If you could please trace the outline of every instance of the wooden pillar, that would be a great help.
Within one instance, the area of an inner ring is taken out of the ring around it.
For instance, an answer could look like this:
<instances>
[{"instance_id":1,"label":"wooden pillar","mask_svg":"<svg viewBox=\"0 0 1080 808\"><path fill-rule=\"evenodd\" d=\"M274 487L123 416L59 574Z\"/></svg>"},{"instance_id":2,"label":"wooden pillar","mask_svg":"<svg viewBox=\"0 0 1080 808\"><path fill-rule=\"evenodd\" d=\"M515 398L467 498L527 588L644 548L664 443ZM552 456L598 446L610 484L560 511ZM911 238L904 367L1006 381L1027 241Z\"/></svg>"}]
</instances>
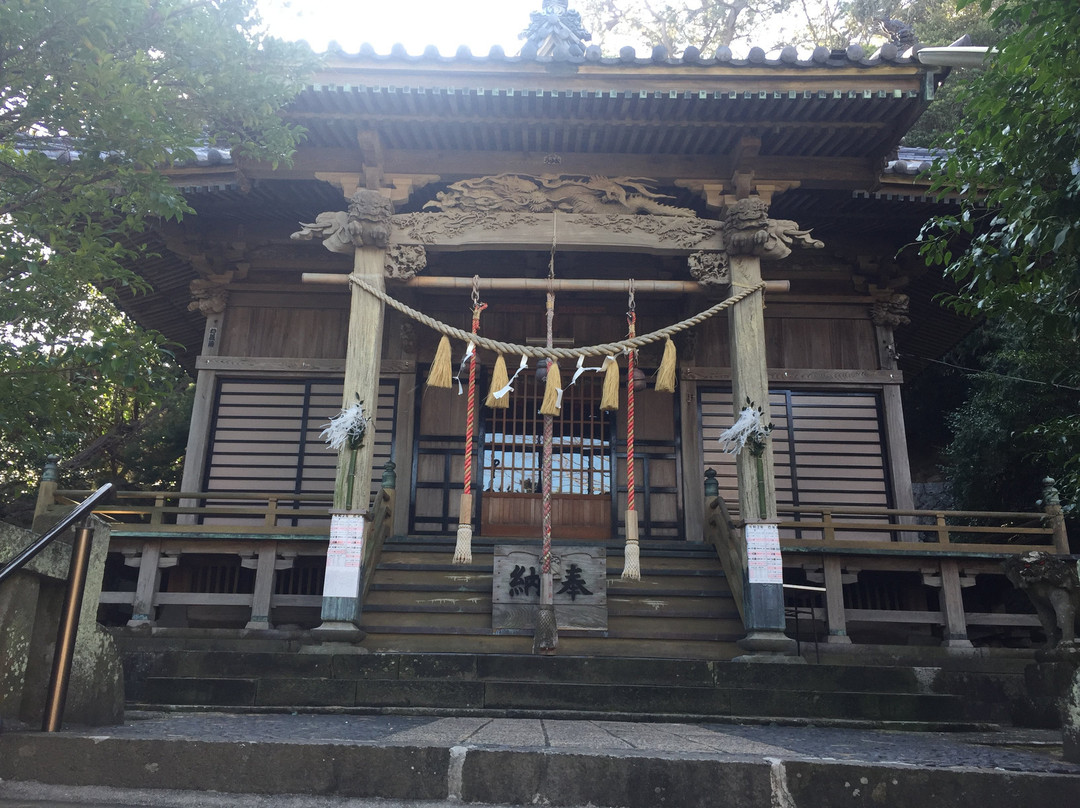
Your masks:
<instances>
[{"instance_id":1,"label":"wooden pillar","mask_svg":"<svg viewBox=\"0 0 1080 808\"><path fill-rule=\"evenodd\" d=\"M277 542L268 541L260 544L257 556L253 561L256 570L250 617L245 629L270 629L270 607L277 565ZM248 559L243 559L243 565L248 566Z\"/></svg>"},{"instance_id":2,"label":"wooden pillar","mask_svg":"<svg viewBox=\"0 0 1080 808\"><path fill-rule=\"evenodd\" d=\"M187 445L185 453L181 490L193 492L203 490L203 476L209 444L217 371L199 368L197 373L195 395ZM218 356L224 316L224 311L209 314L206 321L200 358ZM178 523L194 523L194 516L182 514L178 516ZM195 507L198 503L192 500L184 500L179 503L180 507Z\"/></svg>"},{"instance_id":3,"label":"wooden pillar","mask_svg":"<svg viewBox=\"0 0 1080 808\"><path fill-rule=\"evenodd\" d=\"M132 616L127 625L131 627L148 626L155 626L154 598L156 594L160 578L161 540L153 540L145 543L138 560L139 572L132 604Z\"/></svg>"},{"instance_id":4,"label":"wooden pillar","mask_svg":"<svg viewBox=\"0 0 1080 808\"><path fill-rule=\"evenodd\" d=\"M875 335L877 340L879 368L896 374L896 383L885 385L882 391L882 405L889 472L892 485L892 507L903 510L915 509L900 385L901 375L897 365L893 326L879 321L875 323ZM896 537L898 541L918 542L917 532L901 532ZM914 523L914 517L899 517L899 521Z\"/></svg>"},{"instance_id":5,"label":"wooden pillar","mask_svg":"<svg viewBox=\"0 0 1080 808\"><path fill-rule=\"evenodd\" d=\"M940 565L942 610L944 622L944 647L969 648L973 647L968 637L962 595L962 589L957 560L941 560Z\"/></svg>"},{"instance_id":6,"label":"wooden pillar","mask_svg":"<svg viewBox=\"0 0 1080 808\"><path fill-rule=\"evenodd\" d=\"M763 423L770 423L763 292L759 290L733 306L729 319L734 414L736 418L748 399L754 406L763 408ZM738 644L751 654L794 654L797 646L794 640L785 636L786 619L782 583L749 583L748 570L744 568L744 621L747 634ZM767 440L762 457L756 457L748 450L741 451L736 459L740 512L744 522L775 521L777 517L772 442ZM738 292L761 283L760 257L752 255L731 255L730 262L732 290Z\"/></svg>"},{"instance_id":7,"label":"wooden pillar","mask_svg":"<svg viewBox=\"0 0 1080 808\"><path fill-rule=\"evenodd\" d=\"M769 423L771 419L769 406L768 381L764 325L764 304L763 291L758 291L734 306L729 317L734 414L736 418L748 399L763 410L763 423ZM760 462L747 451L740 452L736 458L740 511L744 521L767 521L776 519L776 499L771 440L767 441ZM733 292L738 292L761 283L760 259L755 256L731 256L730 263ZM759 493L761 484L764 485L764 510L762 510Z\"/></svg>"},{"instance_id":8,"label":"wooden pillar","mask_svg":"<svg viewBox=\"0 0 1080 808\"><path fill-rule=\"evenodd\" d=\"M682 480L690 481L699 479L704 466L702 447L701 426L698 402L697 381L681 379L676 393L680 401L682 461ZM705 528L703 516L706 504L701 485L684 485L684 512L686 539L690 542L703 542Z\"/></svg>"},{"instance_id":9,"label":"wooden pillar","mask_svg":"<svg viewBox=\"0 0 1080 808\"><path fill-rule=\"evenodd\" d=\"M824 562L824 584L826 588L826 613L828 632L827 643L850 644L851 640L847 633L846 622L846 615L843 590L843 577L840 559L834 557L825 557Z\"/></svg>"},{"instance_id":10,"label":"wooden pillar","mask_svg":"<svg viewBox=\"0 0 1080 808\"><path fill-rule=\"evenodd\" d=\"M343 406L348 407L355 403L358 397L370 422L367 436L357 453L352 480L352 496L350 501L349 450L345 449L339 454L334 493L334 510L364 513L368 507L374 449L374 416L376 412L379 386L384 308L382 301L352 283L343 400ZM356 636L360 614L362 585L358 558L355 577L356 589L348 594L324 594L321 615L323 623L318 630L341 631L352 637ZM380 290L384 288L385 249L377 247L357 247L354 254L354 274Z\"/></svg>"}]
</instances>

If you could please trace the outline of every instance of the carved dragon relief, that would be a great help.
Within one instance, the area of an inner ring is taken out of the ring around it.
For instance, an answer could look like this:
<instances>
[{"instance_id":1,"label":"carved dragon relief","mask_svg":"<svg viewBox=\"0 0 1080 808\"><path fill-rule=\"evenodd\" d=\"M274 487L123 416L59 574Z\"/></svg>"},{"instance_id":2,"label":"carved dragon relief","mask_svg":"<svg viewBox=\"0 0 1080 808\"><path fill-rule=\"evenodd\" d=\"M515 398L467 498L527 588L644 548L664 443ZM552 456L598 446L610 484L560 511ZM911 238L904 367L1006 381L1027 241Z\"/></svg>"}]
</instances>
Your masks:
<instances>
[{"instance_id":1,"label":"carved dragon relief","mask_svg":"<svg viewBox=\"0 0 1080 808\"><path fill-rule=\"evenodd\" d=\"M648 214L660 216L696 217L692 210L664 204L658 200L672 198L650 190L644 183L651 182L648 178L563 175L534 176L512 172L455 182L423 207L440 209L444 212L459 210L547 213L556 212L591 214Z\"/></svg>"},{"instance_id":2,"label":"carved dragon relief","mask_svg":"<svg viewBox=\"0 0 1080 808\"><path fill-rule=\"evenodd\" d=\"M720 232L728 254L753 254L772 261L788 256L795 245L818 248L824 245L792 221L769 219L767 205L759 198L747 198L730 207L720 221L699 218L693 210L669 205L658 200L671 198L648 189L646 177L546 176L506 173L455 182L423 207L441 210L393 215L389 203L377 191L359 190L351 200L349 211L323 212L291 236L295 240L309 240L318 235L331 252L351 253L356 246L386 246L394 241L387 258L387 276L398 279L409 279L427 263L420 246L406 250L409 245L435 245L475 230L497 231L540 226L548 221L544 214L561 213L560 221L586 229L592 228L613 233L646 234L676 250L699 251ZM726 283L726 255L714 247L690 260L692 275L702 283Z\"/></svg>"},{"instance_id":3,"label":"carved dragon relief","mask_svg":"<svg viewBox=\"0 0 1080 808\"><path fill-rule=\"evenodd\" d=\"M740 200L726 210L722 220L725 226L725 243L730 255L756 255L765 260L780 260L790 255L794 244L807 248L824 248L824 242L810 237L810 230L800 229L796 221L772 219L768 218L768 204L759 197L751 197Z\"/></svg>"},{"instance_id":4,"label":"carved dragon relief","mask_svg":"<svg viewBox=\"0 0 1080 808\"><path fill-rule=\"evenodd\" d=\"M325 247L332 252L350 254L355 247L386 247L390 240L393 209L392 202L376 190L358 189L350 199L348 211L325 212L318 214L314 222L308 223L301 222L301 230L290 235L292 240L310 240L316 236L322 239Z\"/></svg>"}]
</instances>

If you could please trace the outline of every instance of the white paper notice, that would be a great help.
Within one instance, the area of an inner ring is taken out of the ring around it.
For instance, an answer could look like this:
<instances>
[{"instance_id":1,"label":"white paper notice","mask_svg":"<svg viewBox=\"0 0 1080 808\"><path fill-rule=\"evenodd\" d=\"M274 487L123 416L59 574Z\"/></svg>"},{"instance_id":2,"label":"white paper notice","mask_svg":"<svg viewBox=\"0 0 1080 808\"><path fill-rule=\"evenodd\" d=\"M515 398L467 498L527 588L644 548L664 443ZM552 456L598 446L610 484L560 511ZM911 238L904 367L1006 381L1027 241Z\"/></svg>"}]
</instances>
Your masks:
<instances>
[{"instance_id":1,"label":"white paper notice","mask_svg":"<svg viewBox=\"0 0 1080 808\"><path fill-rule=\"evenodd\" d=\"M331 518L330 540L327 555L323 593L324 597L343 597L354 598L358 596L363 547L364 516L360 515L344 514L334 514Z\"/></svg>"},{"instance_id":2,"label":"white paper notice","mask_svg":"<svg viewBox=\"0 0 1080 808\"><path fill-rule=\"evenodd\" d=\"M783 584L782 558L779 543L778 526L774 524L746 524L745 531L748 559L748 579L750 583Z\"/></svg>"}]
</instances>

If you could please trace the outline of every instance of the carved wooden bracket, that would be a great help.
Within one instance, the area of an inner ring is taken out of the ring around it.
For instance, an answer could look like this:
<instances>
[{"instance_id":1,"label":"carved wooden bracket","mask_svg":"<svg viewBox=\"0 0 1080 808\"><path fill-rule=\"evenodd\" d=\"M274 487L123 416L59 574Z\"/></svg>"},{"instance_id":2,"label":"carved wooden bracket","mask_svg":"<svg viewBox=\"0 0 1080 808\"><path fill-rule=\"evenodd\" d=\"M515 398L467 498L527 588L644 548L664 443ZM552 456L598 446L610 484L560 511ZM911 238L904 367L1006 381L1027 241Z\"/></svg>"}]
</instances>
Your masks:
<instances>
[{"instance_id":1,"label":"carved wooden bracket","mask_svg":"<svg viewBox=\"0 0 1080 808\"><path fill-rule=\"evenodd\" d=\"M395 207L399 207L409 200L413 192L440 180L440 176L432 174L383 174L379 169L376 176L374 167L365 165L362 172L315 172L315 178L329 183L341 189L345 197L351 199L359 188L366 188L377 191L392 202Z\"/></svg>"},{"instance_id":2,"label":"carved wooden bracket","mask_svg":"<svg viewBox=\"0 0 1080 808\"><path fill-rule=\"evenodd\" d=\"M770 219L768 215L768 204L762 197L755 196L744 199L740 199L726 209L723 215L725 244L730 255L757 255L763 260L780 260L791 254L793 245L817 249L824 248L824 242L811 238L809 230L800 229L795 221Z\"/></svg>"},{"instance_id":3,"label":"carved wooden bracket","mask_svg":"<svg viewBox=\"0 0 1080 808\"><path fill-rule=\"evenodd\" d=\"M219 276L215 278L199 278L192 281L189 285L189 291L192 298L188 305L188 311L197 311L205 317L223 313L227 304L228 296L227 285L231 279Z\"/></svg>"},{"instance_id":4,"label":"carved wooden bracket","mask_svg":"<svg viewBox=\"0 0 1080 808\"><path fill-rule=\"evenodd\" d=\"M386 278L396 280L405 281L414 277L427 266L427 257L425 247L417 245L393 245L387 250L384 263Z\"/></svg>"},{"instance_id":5,"label":"carved wooden bracket","mask_svg":"<svg viewBox=\"0 0 1080 808\"><path fill-rule=\"evenodd\" d=\"M702 285L730 285L730 267L727 253L720 251L711 252L699 251L689 255L687 260L691 276Z\"/></svg>"},{"instance_id":6,"label":"carved wooden bracket","mask_svg":"<svg viewBox=\"0 0 1080 808\"><path fill-rule=\"evenodd\" d=\"M896 327L910 323L909 310L910 301L908 295L888 290L879 290L874 288L872 292L877 299L871 306L870 313L871 319L876 326Z\"/></svg>"},{"instance_id":7,"label":"carved wooden bracket","mask_svg":"<svg viewBox=\"0 0 1080 808\"><path fill-rule=\"evenodd\" d=\"M730 180L703 179L675 179L674 184L678 187L686 188L704 199L709 210L715 212L722 212L742 199L753 196L761 198L767 205L771 204L773 197L785 191L799 187L801 183L797 180L789 180L757 179L754 171L750 170L735 171Z\"/></svg>"}]
</instances>

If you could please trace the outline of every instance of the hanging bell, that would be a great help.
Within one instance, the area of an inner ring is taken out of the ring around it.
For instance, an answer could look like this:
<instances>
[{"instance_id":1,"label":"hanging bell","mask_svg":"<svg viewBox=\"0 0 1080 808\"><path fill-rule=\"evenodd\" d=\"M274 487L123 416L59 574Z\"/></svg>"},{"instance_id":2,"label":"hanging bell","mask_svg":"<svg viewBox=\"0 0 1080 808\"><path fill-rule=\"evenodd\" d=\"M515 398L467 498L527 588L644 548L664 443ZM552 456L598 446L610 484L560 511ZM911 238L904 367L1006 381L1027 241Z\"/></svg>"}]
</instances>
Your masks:
<instances>
[{"instance_id":1,"label":"hanging bell","mask_svg":"<svg viewBox=\"0 0 1080 808\"><path fill-rule=\"evenodd\" d=\"M635 391L640 391L646 389L646 373L639 367L634 367L634 387Z\"/></svg>"},{"instance_id":2,"label":"hanging bell","mask_svg":"<svg viewBox=\"0 0 1080 808\"><path fill-rule=\"evenodd\" d=\"M548 372L548 358L542 357L536 361L536 374L535 372L536 379L539 384L545 384Z\"/></svg>"}]
</instances>

